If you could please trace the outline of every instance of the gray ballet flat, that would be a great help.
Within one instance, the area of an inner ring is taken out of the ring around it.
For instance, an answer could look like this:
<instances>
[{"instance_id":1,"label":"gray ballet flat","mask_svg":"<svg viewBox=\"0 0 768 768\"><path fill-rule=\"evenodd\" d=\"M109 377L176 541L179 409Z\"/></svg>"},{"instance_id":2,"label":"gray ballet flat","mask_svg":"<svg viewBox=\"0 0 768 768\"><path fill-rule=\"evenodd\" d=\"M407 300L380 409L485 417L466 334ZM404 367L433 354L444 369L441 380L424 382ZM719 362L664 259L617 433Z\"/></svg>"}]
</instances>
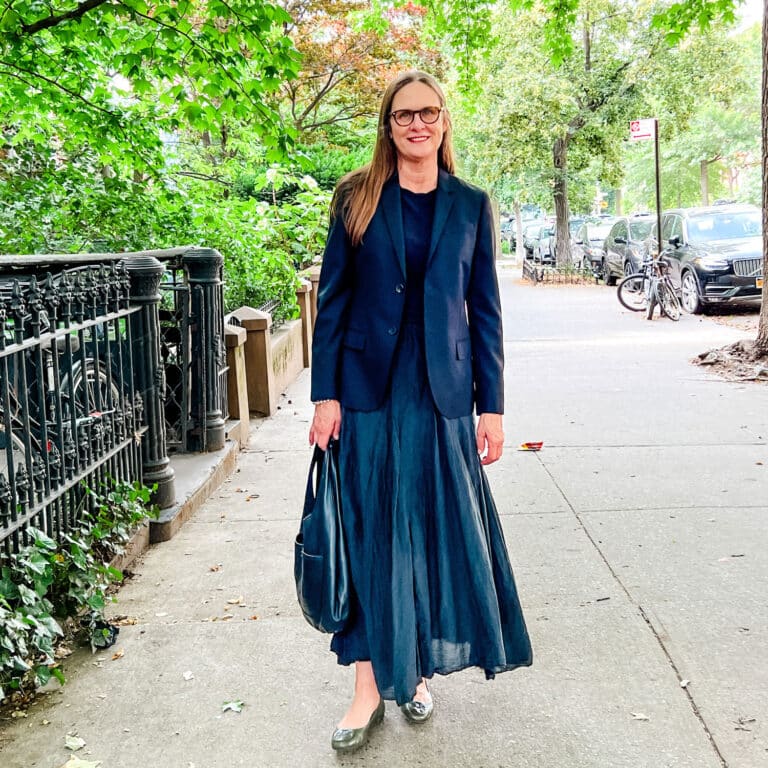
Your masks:
<instances>
[{"instance_id":1,"label":"gray ballet flat","mask_svg":"<svg viewBox=\"0 0 768 768\"><path fill-rule=\"evenodd\" d=\"M374 726L382 721L385 713L385 707L384 700L381 698L379 704L372 714L367 724L361 728L351 729L336 729L332 735L331 744L332 748L341 753L349 753L355 751L363 746L368 740L370 733Z\"/></svg>"},{"instance_id":2,"label":"gray ballet flat","mask_svg":"<svg viewBox=\"0 0 768 768\"><path fill-rule=\"evenodd\" d=\"M415 724L420 724L426 722L432 715L434 708L434 704L430 692L430 701L427 703L415 700L403 704L400 708L407 720Z\"/></svg>"}]
</instances>

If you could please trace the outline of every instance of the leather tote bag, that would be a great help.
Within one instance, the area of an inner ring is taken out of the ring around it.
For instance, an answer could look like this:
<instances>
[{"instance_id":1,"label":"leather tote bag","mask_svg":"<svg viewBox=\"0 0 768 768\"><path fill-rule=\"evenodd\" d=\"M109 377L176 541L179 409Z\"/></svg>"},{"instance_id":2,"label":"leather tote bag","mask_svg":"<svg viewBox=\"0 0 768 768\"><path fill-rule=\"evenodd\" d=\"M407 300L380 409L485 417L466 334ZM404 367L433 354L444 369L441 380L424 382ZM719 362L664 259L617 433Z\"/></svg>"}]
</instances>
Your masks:
<instances>
[{"instance_id":1,"label":"leather tote bag","mask_svg":"<svg viewBox=\"0 0 768 768\"><path fill-rule=\"evenodd\" d=\"M343 629L349 614L350 604L350 586L349 567L342 526L338 458L338 442L332 440L325 452L316 445L310 466L301 525L295 542L294 571L298 600L306 620L314 627L322 632L332 633Z\"/></svg>"}]
</instances>

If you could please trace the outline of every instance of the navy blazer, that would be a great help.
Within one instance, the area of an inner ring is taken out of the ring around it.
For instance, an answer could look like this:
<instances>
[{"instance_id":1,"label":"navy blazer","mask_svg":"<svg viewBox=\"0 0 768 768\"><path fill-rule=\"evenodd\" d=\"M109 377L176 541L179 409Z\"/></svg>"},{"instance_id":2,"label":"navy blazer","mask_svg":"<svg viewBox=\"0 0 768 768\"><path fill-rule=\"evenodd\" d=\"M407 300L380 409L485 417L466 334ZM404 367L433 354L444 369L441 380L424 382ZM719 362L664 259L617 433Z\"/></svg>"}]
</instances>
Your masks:
<instances>
[{"instance_id":1,"label":"navy blazer","mask_svg":"<svg viewBox=\"0 0 768 768\"><path fill-rule=\"evenodd\" d=\"M495 267L496 245L491 205L487 193L440 169L436 196L433 228L424 284L425 345L428 379L435 404L444 417L453 418L470 414L474 403L478 413L503 413L503 346L501 308ZM396 173L384 186L378 206L360 245L353 248L340 215L332 219L322 263L312 349L311 400L338 399L344 407L368 412L381 406L388 386L390 370L404 313L406 271L404 238L398 179Z\"/></svg>"}]
</instances>

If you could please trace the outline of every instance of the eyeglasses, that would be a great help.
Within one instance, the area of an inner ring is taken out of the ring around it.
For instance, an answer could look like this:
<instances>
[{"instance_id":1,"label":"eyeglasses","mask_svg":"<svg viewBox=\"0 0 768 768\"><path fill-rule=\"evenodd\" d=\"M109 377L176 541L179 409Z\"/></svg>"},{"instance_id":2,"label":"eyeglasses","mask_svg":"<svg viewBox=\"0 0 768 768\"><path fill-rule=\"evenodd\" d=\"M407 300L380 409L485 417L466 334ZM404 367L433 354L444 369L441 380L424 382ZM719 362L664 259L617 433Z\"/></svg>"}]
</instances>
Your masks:
<instances>
[{"instance_id":1,"label":"eyeglasses","mask_svg":"<svg viewBox=\"0 0 768 768\"><path fill-rule=\"evenodd\" d=\"M444 108L442 107L431 106L425 107L419 110L410 110L406 109L394 111L390 113L390 117L394 118L396 124L402 127L409 126L413 121L417 113L424 124L435 124Z\"/></svg>"}]
</instances>

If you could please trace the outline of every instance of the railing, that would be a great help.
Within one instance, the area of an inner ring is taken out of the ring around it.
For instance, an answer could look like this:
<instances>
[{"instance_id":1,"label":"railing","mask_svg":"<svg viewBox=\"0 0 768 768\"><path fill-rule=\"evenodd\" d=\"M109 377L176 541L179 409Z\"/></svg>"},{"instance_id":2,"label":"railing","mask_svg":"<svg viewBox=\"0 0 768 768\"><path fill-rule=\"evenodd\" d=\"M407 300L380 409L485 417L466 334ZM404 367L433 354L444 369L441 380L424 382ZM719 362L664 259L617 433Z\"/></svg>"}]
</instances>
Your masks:
<instances>
[{"instance_id":1,"label":"railing","mask_svg":"<svg viewBox=\"0 0 768 768\"><path fill-rule=\"evenodd\" d=\"M551 266L537 265L527 259L523 261L522 277L536 284L541 283L563 284L574 283L597 282L596 274L592 268L581 268L573 265L565 266Z\"/></svg>"},{"instance_id":2,"label":"railing","mask_svg":"<svg viewBox=\"0 0 768 768\"><path fill-rule=\"evenodd\" d=\"M132 321L137 309L130 306L130 279L124 265L113 262L108 266L78 266L55 273L2 275L0 286L0 452L0 535L6 555L19 546L24 528L33 524L56 538L75 524L84 498L83 479L96 486L107 477L141 479L142 470L139 446L143 429L143 400L134 387Z\"/></svg>"},{"instance_id":3,"label":"railing","mask_svg":"<svg viewBox=\"0 0 768 768\"><path fill-rule=\"evenodd\" d=\"M165 273L159 288L163 297L160 311L161 351L165 377L165 422L169 450L183 452L219 449L224 445L224 422L227 417L226 386L227 367L224 334L223 285L222 279L223 259L216 250L186 248L162 252L158 258L164 263Z\"/></svg>"},{"instance_id":4,"label":"railing","mask_svg":"<svg viewBox=\"0 0 768 768\"><path fill-rule=\"evenodd\" d=\"M168 457L169 443L178 450L214 450L224 445L224 421L227 415L222 292L222 256L211 249L184 248L124 254L0 257L0 560L22 544L26 527L33 525L56 538L76 524L83 505L88 502L85 486L95 487L110 477L117 480L139 480L156 487L155 501L162 509L175 503L174 474ZM162 297L172 310L161 326L160 308Z\"/></svg>"}]
</instances>

